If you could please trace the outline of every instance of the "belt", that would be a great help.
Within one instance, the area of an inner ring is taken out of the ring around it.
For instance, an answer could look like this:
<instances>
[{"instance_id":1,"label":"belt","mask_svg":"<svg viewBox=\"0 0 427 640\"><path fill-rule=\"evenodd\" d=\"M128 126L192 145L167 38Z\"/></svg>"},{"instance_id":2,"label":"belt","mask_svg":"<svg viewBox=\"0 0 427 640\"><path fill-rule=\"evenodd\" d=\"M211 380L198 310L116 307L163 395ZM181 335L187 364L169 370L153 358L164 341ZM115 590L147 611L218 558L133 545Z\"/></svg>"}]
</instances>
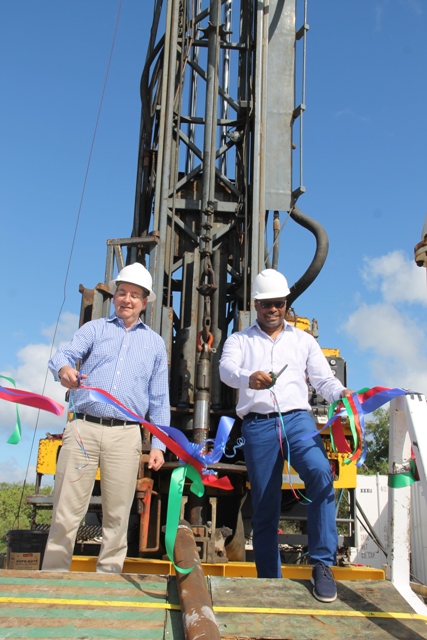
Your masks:
<instances>
[{"instance_id":1,"label":"belt","mask_svg":"<svg viewBox=\"0 0 427 640\"><path fill-rule=\"evenodd\" d=\"M112 427L116 426L135 425L139 425L139 422L126 421L118 419L108 418L103 418L92 416L88 414L82 413L74 413L75 417L78 419L100 424L104 426Z\"/></svg>"},{"instance_id":2,"label":"belt","mask_svg":"<svg viewBox=\"0 0 427 640\"><path fill-rule=\"evenodd\" d=\"M285 416L302 410L298 409L293 409L295 410L285 411L280 413L276 412L271 412L266 414L262 414L254 412L251 412L244 416L244 419L255 419L253 418L262 419L269 419L278 418L281 414L281 416Z\"/></svg>"}]
</instances>

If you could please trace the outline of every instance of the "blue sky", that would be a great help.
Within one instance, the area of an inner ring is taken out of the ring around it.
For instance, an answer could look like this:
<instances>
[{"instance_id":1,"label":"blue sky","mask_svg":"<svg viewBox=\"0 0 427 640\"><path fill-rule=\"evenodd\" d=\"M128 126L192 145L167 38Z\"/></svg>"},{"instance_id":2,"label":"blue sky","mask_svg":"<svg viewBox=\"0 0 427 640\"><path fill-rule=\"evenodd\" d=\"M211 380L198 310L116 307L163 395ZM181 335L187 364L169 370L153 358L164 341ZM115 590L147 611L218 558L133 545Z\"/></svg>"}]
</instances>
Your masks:
<instances>
[{"instance_id":1,"label":"blue sky","mask_svg":"<svg viewBox=\"0 0 427 640\"><path fill-rule=\"evenodd\" d=\"M130 236L132 225L140 113L139 86L152 18L153 0L123 0L113 56L83 198L83 187L119 6L119 0L42 0L11 0L0 3L0 208L3 236L0 264L4 278L1 329L0 374L14 377L19 388L43 392L61 402L62 389L46 371L55 324L61 312L56 344L68 338L77 325L80 306L79 283L91 288L103 280L107 238ZM308 0L307 87L305 120L304 181L307 191L297 203L303 211L323 224L330 237L329 260L315 283L295 304L297 314L318 319L321 346L339 348L348 366L348 385L355 389L373 385L402 386L427 393L426 272L413 263L413 247L419 241L427 209L426 153L427 65L427 8L421 0ZM28 481L33 481L38 439L48 432L62 432L65 420L22 407L23 439L16 447L5 443L14 426L14 407L3 402L0 407L0 481L21 481L29 464ZM281 238L280 266L291 284L300 277L313 256L314 242L309 233L288 222ZM67 278L68 263L79 211L79 223Z\"/></svg>"}]
</instances>

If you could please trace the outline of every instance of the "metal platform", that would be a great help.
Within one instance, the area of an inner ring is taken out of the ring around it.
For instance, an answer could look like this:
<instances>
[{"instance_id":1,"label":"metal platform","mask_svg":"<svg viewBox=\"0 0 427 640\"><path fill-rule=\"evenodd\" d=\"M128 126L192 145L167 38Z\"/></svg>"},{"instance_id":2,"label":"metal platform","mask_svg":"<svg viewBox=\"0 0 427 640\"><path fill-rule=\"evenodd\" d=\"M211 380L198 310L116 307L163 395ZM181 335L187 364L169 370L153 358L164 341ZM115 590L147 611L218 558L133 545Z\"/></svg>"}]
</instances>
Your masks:
<instances>
[{"instance_id":1,"label":"metal platform","mask_svg":"<svg viewBox=\"0 0 427 640\"><path fill-rule=\"evenodd\" d=\"M154 640L168 638L183 640L178 596L175 587L175 579L170 580L167 576L150 576L123 574L61 573L34 571L5 571L0 571L0 638L30 638L64 640L69 638L90 639L147 639Z\"/></svg>"},{"instance_id":2,"label":"metal platform","mask_svg":"<svg viewBox=\"0 0 427 640\"><path fill-rule=\"evenodd\" d=\"M320 603L312 597L310 582L306 580L238 579L227 579L212 577L210 583L215 614L221 633L221 638L229 640L273 640L356 640L390 640L398 638L404 640L419 640L427 638L427 618L416 614L387 580L349 580L337 582L338 597L335 602L328 604Z\"/></svg>"},{"instance_id":3,"label":"metal platform","mask_svg":"<svg viewBox=\"0 0 427 640\"><path fill-rule=\"evenodd\" d=\"M184 640L178 596L174 575L104 574L75 572L63 573L1 570L0 575L0 638L24 639L31 638L64 640L69 638L140 639ZM415 614L389 582L384 580L338 580L338 599L332 604L323 604L313 599L308 574L302 573L300 579L275 580L217 576L208 576L207 580L221 637L225 640L338 640L356 637L361 640L427 640L427 617Z\"/></svg>"}]
</instances>

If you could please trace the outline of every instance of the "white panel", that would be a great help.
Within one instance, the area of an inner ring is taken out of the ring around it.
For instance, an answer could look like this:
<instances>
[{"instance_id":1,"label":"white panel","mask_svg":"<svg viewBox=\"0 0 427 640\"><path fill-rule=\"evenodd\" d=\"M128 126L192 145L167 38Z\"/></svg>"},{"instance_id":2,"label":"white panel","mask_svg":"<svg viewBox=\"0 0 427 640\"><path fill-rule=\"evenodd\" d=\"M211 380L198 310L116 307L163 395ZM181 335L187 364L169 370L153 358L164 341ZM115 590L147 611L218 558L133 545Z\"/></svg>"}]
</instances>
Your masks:
<instances>
[{"instance_id":1,"label":"white panel","mask_svg":"<svg viewBox=\"0 0 427 640\"><path fill-rule=\"evenodd\" d=\"M411 572L414 579L422 584L427 586L427 506L423 488L420 482L416 482L411 488L411 524L410 528L411 550Z\"/></svg>"},{"instance_id":2,"label":"white panel","mask_svg":"<svg viewBox=\"0 0 427 640\"><path fill-rule=\"evenodd\" d=\"M356 498L383 546L387 549L388 509L388 476L365 476L359 475L357 479ZM422 485L417 481L411 488L410 542L411 546L411 568L412 580L427 586L427 505ZM357 519L356 524L356 537L357 545L351 551L351 562L382 569L387 560L385 556Z\"/></svg>"},{"instance_id":3,"label":"white panel","mask_svg":"<svg viewBox=\"0 0 427 640\"><path fill-rule=\"evenodd\" d=\"M356 498L379 540L385 549L387 546L388 509L387 511L388 495L387 476L370 476L358 475L357 479ZM358 519L356 521L356 546L351 553L351 562L382 569L386 561L386 557ZM361 521L366 525L362 516L356 512Z\"/></svg>"}]
</instances>

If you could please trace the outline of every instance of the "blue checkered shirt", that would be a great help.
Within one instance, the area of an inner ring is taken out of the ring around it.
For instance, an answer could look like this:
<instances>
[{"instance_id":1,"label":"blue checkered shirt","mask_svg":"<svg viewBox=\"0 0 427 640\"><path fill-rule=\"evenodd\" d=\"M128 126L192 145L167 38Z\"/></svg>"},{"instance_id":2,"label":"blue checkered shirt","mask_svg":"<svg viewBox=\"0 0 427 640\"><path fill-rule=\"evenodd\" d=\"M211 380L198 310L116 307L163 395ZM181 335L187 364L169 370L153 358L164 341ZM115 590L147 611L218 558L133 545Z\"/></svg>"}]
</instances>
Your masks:
<instances>
[{"instance_id":1,"label":"blue checkered shirt","mask_svg":"<svg viewBox=\"0 0 427 640\"><path fill-rule=\"evenodd\" d=\"M71 341L56 352L49 362L49 367L53 373L55 380L59 380L58 372L65 364L73 367L81 360L80 372L89 376L84 381L84 385L105 390L132 411L159 426L169 426L170 420L167 355L164 341L160 336L141 321L127 331L122 320L114 314L112 316L91 321L82 325L74 335ZM91 400L89 393L83 389L70 392L70 410L100 417L126 419L119 410L107 404ZM152 447L164 450L164 445L153 436Z\"/></svg>"}]
</instances>

